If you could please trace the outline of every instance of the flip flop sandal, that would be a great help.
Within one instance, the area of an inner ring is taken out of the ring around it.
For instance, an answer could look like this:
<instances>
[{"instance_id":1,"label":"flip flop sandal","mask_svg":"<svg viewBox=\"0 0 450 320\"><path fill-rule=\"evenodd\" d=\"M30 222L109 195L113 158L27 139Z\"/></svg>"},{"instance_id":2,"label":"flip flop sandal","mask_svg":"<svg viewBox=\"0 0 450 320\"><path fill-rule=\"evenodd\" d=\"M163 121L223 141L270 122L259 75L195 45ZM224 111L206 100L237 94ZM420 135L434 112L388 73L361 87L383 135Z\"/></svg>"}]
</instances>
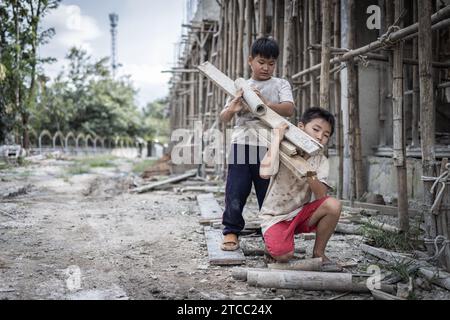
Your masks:
<instances>
[{"instance_id":1,"label":"flip flop sandal","mask_svg":"<svg viewBox=\"0 0 450 320\"><path fill-rule=\"evenodd\" d=\"M225 237L221 245L221 249L224 251L235 251L239 249L239 241L237 237L236 235L236 240L225 240Z\"/></svg>"}]
</instances>

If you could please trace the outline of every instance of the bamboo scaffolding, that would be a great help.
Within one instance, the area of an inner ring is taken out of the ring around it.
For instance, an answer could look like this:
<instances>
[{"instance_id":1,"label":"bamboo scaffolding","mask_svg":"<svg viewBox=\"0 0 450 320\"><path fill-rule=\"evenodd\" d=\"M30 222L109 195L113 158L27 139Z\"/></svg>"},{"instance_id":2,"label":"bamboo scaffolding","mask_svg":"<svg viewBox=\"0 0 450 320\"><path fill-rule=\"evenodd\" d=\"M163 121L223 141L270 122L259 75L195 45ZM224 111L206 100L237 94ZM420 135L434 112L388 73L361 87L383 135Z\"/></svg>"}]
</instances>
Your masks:
<instances>
[{"instance_id":1,"label":"bamboo scaffolding","mask_svg":"<svg viewBox=\"0 0 450 320\"><path fill-rule=\"evenodd\" d=\"M334 64L344 62L354 58L361 55L377 50L397 41L402 40L409 36L416 36L419 28L419 23L414 24L390 34L388 43L386 40L378 40L360 48L355 49L351 50L340 57L336 57L330 60L330 64ZM431 23L435 24L439 23L450 16L450 6L446 6L446 7L440 10L431 16ZM308 74L321 68L321 64L317 64L292 76L293 80L304 75Z\"/></svg>"}]
</instances>

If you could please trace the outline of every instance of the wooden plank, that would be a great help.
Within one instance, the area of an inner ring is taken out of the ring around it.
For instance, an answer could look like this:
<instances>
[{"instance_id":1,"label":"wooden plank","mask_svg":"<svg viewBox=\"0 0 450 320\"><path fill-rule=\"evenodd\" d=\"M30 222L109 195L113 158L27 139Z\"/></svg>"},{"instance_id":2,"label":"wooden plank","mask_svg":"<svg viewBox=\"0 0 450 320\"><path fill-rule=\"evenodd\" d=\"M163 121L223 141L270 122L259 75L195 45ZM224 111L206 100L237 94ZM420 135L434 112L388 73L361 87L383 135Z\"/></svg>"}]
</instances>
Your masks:
<instances>
[{"instance_id":1,"label":"wooden plank","mask_svg":"<svg viewBox=\"0 0 450 320\"><path fill-rule=\"evenodd\" d=\"M130 190L131 193L144 193L165 185L182 181L195 176L197 175L197 170L191 170L184 174L151 184L140 187Z\"/></svg>"},{"instance_id":2,"label":"wooden plank","mask_svg":"<svg viewBox=\"0 0 450 320\"><path fill-rule=\"evenodd\" d=\"M398 212L398 208L393 206L381 205L367 203L361 202L357 202L355 201L352 208L355 208L370 209L379 211L382 214L392 216L397 216ZM413 209L409 209L409 214L412 218L420 214L418 211ZM349 207L351 206L350 201L346 200L341 200L342 204Z\"/></svg>"},{"instance_id":3,"label":"wooden plank","mask_svg":"<svg viewBox=\"0 0 450 320\"><path fill-rule=\"evenodd\" d=\"M177 189L181 192L198 192L217 193L225 193L225 188L220 186L187 186Z\"/></svg>"},{"instance_id":4,"label":"wooden plank","mask_svg":"<svg viewBox=\"0 0 450 320\"><path fill-rule=\"evenodd\" d=\"M308 162L303 158L299 155L295 155L289 156L283 149L283 144L282 144L279 152L280 158L281 163L285 165L296 177L300 179L304 178L308 171L314 171ZM258 130L257 132L258 138L267 143L270 144L270 134L264 134ZM249 126L254 126L254 124L250 123ZM254 128L258 128L256 125Z\"/></svg>"},{"instance_id":5,"label":"wooden plank","mask_svg":"<svg viewBox=\"0 0 450 320\"><path fill-rule=\"evenodd\" d=\"M265 142L269 143L270 142L271 132L271 128L264 125L259 122L249 122L248 125L254 129L259 133L261 133L262 137L261 138L268 138L270 139L265 139ZM297 150L295 145L294 145L290 142L286 140L283 140L280 145L280 150L289 156L293 156L297 154Z\"/></svg>"},{"instance_id":6,"label":"wooden plank","mask_svg":"<svg viewBox=\"0 0 450 320\"><path fill-rule=\"evenodd\" d=\"M245 257L241 249L234 251L223 251L220 247L223 240L223 236L221 231L208 228L205 228L205 235L207 246L209 263L212 265L225 265L240 265L245 263Z\"/></svg>"},{"instance_id":7,"label":"wooden plank","mask_svg":"<svg viewBox=\"0 0 450 320\"><path fill-rule=\"evenodd\" d=\"M281 123L285 123L289 125L289 129L285 132L285 138L295 145L296 147L310 155L314 155L320 152L323 148L323 146L303 131L278 114L270 108L266 108L266 113L261 116L255 115L259 117L259 119L272 128L278 127ZM230 96L235 97L237 89L234 82L209 62L204 63L197 68L214 83L225 91ZM257 103L253 107L249 107L249 110L256 110L260 104L258 100L253 101L245 101L248 103ZM237 84L242 83L242 81L238 81Z\"/></svg>"},{"instance_id":8,"label":"wooden plank","mask_svg":"<svg viewBox=\"0 0 450 320\"><path fill-rule=\"evenodd\" d=\"M209 225L211 220L217 220L222 218L223 212L222 208L219 205L213 194L209 193L209 194L198 195L197 197L198 205L200 209L201 216L200 220L200 224L205 225Z\"/></svg>"}]
</instances>

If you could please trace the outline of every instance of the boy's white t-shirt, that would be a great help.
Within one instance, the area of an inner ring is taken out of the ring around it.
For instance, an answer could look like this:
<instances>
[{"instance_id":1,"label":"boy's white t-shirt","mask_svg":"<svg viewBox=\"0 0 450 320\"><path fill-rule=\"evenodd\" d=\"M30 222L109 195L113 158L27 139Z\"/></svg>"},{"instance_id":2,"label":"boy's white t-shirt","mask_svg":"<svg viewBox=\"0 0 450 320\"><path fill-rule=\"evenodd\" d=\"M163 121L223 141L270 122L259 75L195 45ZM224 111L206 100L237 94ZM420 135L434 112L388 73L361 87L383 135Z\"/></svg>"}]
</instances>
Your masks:
<instances>
[{"instance_id":1,"label":"boy's white t-shirt","mask_svg":"<svg viewBox=\"0 0 450 320\"><path fill-rule=\"evenodd\" d=\"M247 82L250 86L258 89L262 95L269 103L278 104L284 102L289 102L294 103L292 89L290 83L284 79L273 77L271 79L264 81L257 81L253 79L248 79ZM231 141L232 144L245 144L255 146L261 146L268 147L267 143L263 141L258 141L256 133L254 129L246 124L250 121L255 121L259 119L247 110L243 110L236 115L236 124L233 130ZM231 98L228 98L225 108L228 108Z\"/></svg>"}]
</instances>

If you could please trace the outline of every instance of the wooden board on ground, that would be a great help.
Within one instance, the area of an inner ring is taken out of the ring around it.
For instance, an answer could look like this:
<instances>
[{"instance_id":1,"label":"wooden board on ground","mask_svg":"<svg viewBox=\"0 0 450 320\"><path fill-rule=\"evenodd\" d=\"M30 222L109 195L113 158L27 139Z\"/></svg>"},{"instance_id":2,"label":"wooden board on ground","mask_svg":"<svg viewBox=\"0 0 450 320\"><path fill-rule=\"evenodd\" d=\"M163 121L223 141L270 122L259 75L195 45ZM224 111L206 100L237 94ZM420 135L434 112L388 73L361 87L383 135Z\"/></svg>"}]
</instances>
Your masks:
<instances>
[{"instance_id":1,"label":"wooden board on ground","mask_svg":"<svg viewBox=\"0 0 450 320\"><path fill-rule=\"evenodd\" d=\"M205 235L207 246L209 263L212 265L224 266L231 265L240 265L245 263L245 257L241 249L234 251L225 251L221 250L221 244L223 240L223 236L222 231L215 229L205 228Z\"/></svg>"},{"instance_id":2,"label":"wooden board on ground","mask_svg":"<svg viewBox=\"0 0 450 320\"><path fill-rule=\"evenodd\" d=\"M200 209L201 216L200 220L200 224L205 225L210 225L211 220L220 220L223 214L223 210L218 203L213 194L209 193L211 194L206 194L198 195L197 198L198 205Z\"/></svg>"},{"instance_id":3,"label":"wooden board on ground","mask_svg":"<svg viewBox=\"0 0 450 320\"><path fill-rule=\"evenodd\" d=\"M197 174L197 170L191 170L193 171L188 171L187 173L174 177L160 181L147 185L130 190L131 193L143 193L148 192L162 186L173 183L179 182L194 176Z\"/></svg>"},{"instance_id":4,"label":"wooden board on ground","mask_svg":"<svg viewBox=\"0 0 450 320\"><path fill-rule=\"evenodd\" d=\"M380 212L382 214L392 216L397 216L398 214L398 208L393 206L381 205L367 203L359 202L354 202L353 205L354 208L359 208L376 210ZM408 209L410 217L414 217L419 215L419 214L418 210L410 209ZM351 207L350 206L350 201L348 200L341 200L341 203L345 206Z\"/></svg>"}]
</instances>

